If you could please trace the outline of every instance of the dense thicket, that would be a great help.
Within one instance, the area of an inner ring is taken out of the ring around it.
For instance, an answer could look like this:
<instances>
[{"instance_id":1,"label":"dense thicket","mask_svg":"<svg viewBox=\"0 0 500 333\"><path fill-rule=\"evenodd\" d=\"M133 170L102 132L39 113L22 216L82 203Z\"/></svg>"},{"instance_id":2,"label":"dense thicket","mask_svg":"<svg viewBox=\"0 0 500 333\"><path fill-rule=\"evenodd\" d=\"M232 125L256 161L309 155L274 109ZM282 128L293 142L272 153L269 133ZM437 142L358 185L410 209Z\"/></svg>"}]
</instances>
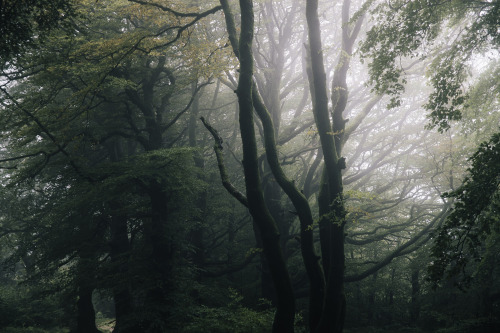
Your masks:
<instances>
[{"instance_id":1,"label":"dense thicket","mask_svg":"<svg viewBox=\"0 0 500 333\"><path fill-rule=\"evenodd\" d=\"M402 332L492 332L499 324L498 217L498 60L498 1L478 2L406 1L390 3L371 1L204 1L80 0L42 11L35 8L11 19L9 24L29 27L11 49L3 48L0 82L0 331L132 332ZM37 20L50 17L47 27Z\"/></svg>"}]
</instances>

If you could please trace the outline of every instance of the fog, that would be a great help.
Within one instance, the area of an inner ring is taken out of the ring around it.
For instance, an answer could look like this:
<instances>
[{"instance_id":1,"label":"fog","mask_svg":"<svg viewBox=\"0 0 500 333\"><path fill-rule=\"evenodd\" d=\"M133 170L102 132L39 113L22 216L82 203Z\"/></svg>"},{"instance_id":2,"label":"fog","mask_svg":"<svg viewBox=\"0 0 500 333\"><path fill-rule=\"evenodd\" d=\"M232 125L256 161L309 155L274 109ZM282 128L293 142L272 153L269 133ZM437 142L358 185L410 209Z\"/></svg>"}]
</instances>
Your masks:
<instances>
[{"instance_id":1,"label":"fog","mask_svg":"<svg viewBox=\"0 0 500 333\"><path fill-rule=\"evenodd\" d=\"M494 332L500 325L498 202L499 170L499 1L449 1L267 0L257 1L141 0L59 1L49 11L41 0L31 6L18 2L1 5L0 74L0 332L347 332Z\"/></svg>"}]
</instances>

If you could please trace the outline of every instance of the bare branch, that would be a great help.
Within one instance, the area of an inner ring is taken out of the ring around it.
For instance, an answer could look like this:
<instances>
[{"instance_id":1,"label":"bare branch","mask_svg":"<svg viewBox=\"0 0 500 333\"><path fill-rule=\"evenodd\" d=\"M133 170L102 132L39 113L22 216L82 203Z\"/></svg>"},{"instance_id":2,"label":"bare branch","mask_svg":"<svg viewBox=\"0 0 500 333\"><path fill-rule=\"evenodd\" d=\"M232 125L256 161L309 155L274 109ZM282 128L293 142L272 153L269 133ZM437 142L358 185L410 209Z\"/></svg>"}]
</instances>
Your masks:
<instances>
[{"instance_id":1,"label":"bare branch","mask_svg":"<svg viewBox=\"0 0 500 333\"><path fill-rule=\"evenodd\" d=\"M221 6L217 6L211 9L204 12L198 13L185 13L179 12L170 8L157 3L150 2L146 1L136 0L129 0L129 2L132 2L144 5L155 7L160 9L163 11L171 13L179 17L191 17L200 18L216 12L222 9L222 7Z\"/></svg>"},{"instance_id":2,"label":"bare branch","mask_svg":"<svg viewBox=\"0 0 500 333\"><path fill-rule=\"evenodd\" d=\"M246 207L248 207L248 201L245 195L233 186L229 180L229 177L226 170L223 158L222 151L223 147L222 146L223 141L218 132L203 118L205 117L200 117L200 119L203 123L203 125L207 128L215 140L214 149L216 156L220 173L222 183L226 190L241 203Z\"/></svg>"}]
</instances>

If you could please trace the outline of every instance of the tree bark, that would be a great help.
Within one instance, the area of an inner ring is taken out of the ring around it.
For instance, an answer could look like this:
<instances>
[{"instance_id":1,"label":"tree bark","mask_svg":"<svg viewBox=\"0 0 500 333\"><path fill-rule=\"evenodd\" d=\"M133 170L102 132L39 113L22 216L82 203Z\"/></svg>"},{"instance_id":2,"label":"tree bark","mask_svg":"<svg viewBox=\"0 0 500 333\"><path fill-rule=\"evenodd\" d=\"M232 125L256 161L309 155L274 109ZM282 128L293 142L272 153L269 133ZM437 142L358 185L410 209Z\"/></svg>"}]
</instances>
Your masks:
<instances>
[{"instance_id":1,"label":"tree bark","mask_svg":"<svg viewBox=\"0 0 500 333\"><path fill-rule=\"evenodd\" d=\"M77 326L76 333L94 333L101 332L96 328L95 317L95 312L92 301L92 295L93 289L88 286L81 285L79 289L78 295L77 306Z\"/></svg>"},{"instance_id":2,"label":"tree bark","mask_svg":"<svg viewBox=\"0 0 500 333\"><path fill-rule=\"evenodd\" d=\"M292 286L279 241L280 236L276 225L265 204L258 167L257 150L254 127L252 93L253 58L252 47L254 24L253 0L240 0L241 16L241 29L239 45L240 74L237 91L240 113L240 129L243 147L243 165L245 177L245 181L249 210L262 236L263 250L269 264L277 296L277 309L273 326L273 332L293 332L295 308Z\"/></svg>"},{"instance_id":3,"label":"tree bark","mask_svg":"<svg viewBox=\"0 0 500 333\"><path fill-rule=\"evenodd\" d=\"M161 328L161 325L156 325L148 331L162 333L168 324L171 309L173 305L169 299L171 295L172 287L173 248L171 243L167 238L165 227L166 227L168 218L168 211L167 206L168 200L164 184L153 180L149 186L148 193L151 200L151 212L152 216L145 226L145 236L151 247L151 274L147 294L147 311L157 320L166 326ZM145 322L144 325L149 326L150 322Z\"/></svg>"},{"instance_id":4,"label":"tree bark","mask_svg":"<svg viewBox=\"0 0 500 333\"><path fill-rule=\"evenodd\" d=\"M80 256L77 266L77 272L76 281L78 290L77 295L77 322L76 333L94 333L99 332L96 326L95 319L95 312L92 300L92 294L96 284L95 275L97 263L95 256L93 242L85 237L82 241L82 244L80 250L79 248ZM90 230L83 230L89 233L90 235Z\"/></svg>"},{"instance_id":5,"label":"tree bark","mask_svg":"<svg viewBox=\"0 0 500 333\"><path fill-rule=\"evenodd\" d=\"M276 128L273 124L271 116L267 110L257 90L256 84L253 83L252 91L253 105L263 124L266 153L268 162L273 174L280 186L289 197L297 211L301 224L301 248L304 261L310 282L310 320L309 324L312 331L318 325L323 304L324 294L324 275L319 264L319 258L316 254L314 248L312 228L313 222L311 211L306 198L295 186L293 182L287 179L278 161L275 137L276 133ZM236 47L237 40L234 25L227 1L222 0L220 1L225 13L226 21L231 43L236 56L241 58L241 41L240 48ZM252 124L253 120L246 122ZM250 109L247 113L251 114Z\"/></svg>"},{"instance_id":6,"label":"tree bark","mask_svg":"<svg viewBox=\"0 0 500 333\"><path fill-rule=\"evenodd\" d=\"M112 288L115 307L115 312L116 324L113 332L118 333L132 333L136 331L129 319L133 316L133 309L132 296L130 291L129 270L130 245L128 237L127 222L127 217L115 213L111 218L110 229L111 233L110 254L113 270L115 277L115 283Z\"/></svg>"},{"instance_id":7,"label":"tree bark","mask_svg":"<svg viewBox=\"0 0 500 333\"><path fill-rule=\"evenodd\" d=\"M135 333L137 329L131 320L134 311L131 291L130 270L130 254L131 248L128 236L128 221L127 216L121 213L122 204L117 201L111 201L109 204L111 210L110 233L110 255L114 279L112 290L115 308L115 321L114 333ZM121 140L117 139L106 145L111 162L120 162L124 157Z\"/></svg>"},{"instance_id":8,"label":"tree bark","mask_svg":"<svg viewBox=\"0 0 500 333\"><path fill-rule=\"evenodd\" d=\"M320 24L318 16L318 0L306 0L306 18L308 26L310 71L310 87L313 104L313 111L316 124L321 143L325 164L322 188L323 204L328 203L327 207L320 208L320 237L323 259L327 282L325 300L321 320L316 332L342 332L345 315L344 270L345 263L344 252L344 234L345 214L341 171L345 166L345 160L339 157L340 149L338 138L334 138L340 133L332 130L345 125L335 123L335 115L333 128L329 117L327 91L320 30Z\"/></svg>"},{"instance_id":9,"label":"tree bark","mask_svg":"<svg viewBox=\"0 0 500 333\"><path fill-rule=\"evenodd\" d=\"M300 223L301 251L310 284L309 305L309 326L312 331L319 323L324 296L325 282L324 274L319 263L319 257L316 253L314 246L313 233L313 219L311 210L309 204L305 195L298 190L293 182L287 178L279 163L272 120L263 103L258 93L254 89L253 94L253 102L256 111L263 124L266 153L269 165L277 182L291 200L297 212Z\"/></svg>"},{"instance_id":10,"label":"tree bark","mask_svg":"<svg viewBox=\"0 0 500 333\"><path fill-rule=\"evenodd\" d=\"M419 318L420 310L419 301L420 289L420 285L419 276L420 272L417 268L412 272L411 277L411 283L412 289L411 296L410 319L410 324L414 326L415 326Z\"/></svg>"},{"instance_id":11,"label":"tree bark","mask_svg":"<svg viewBox=\"0 0 500 333\"><path fill-rule=\"evenodd\" d=\"M203 240L204 236L203 217L207 207L207 191L203 190L196 198L196 207L200 210L200 214L193 219L195 224L190 231L189 238L190 241L193 246L193 252L191 256L193 262L198 268L203 266L205 259L205 252ZM199 100L202 92L197 93L197 81L192 82L192 93L194 96L193 102L191 106L191 111L188 128L189 147L195 148L198 146L197 133L197 123L199 112ZM194 165L202 171L204 167L204 159L201 151L196 151L194 157ZM198 280L202 275L197 274Z\"/></svg>"}]
</instances>

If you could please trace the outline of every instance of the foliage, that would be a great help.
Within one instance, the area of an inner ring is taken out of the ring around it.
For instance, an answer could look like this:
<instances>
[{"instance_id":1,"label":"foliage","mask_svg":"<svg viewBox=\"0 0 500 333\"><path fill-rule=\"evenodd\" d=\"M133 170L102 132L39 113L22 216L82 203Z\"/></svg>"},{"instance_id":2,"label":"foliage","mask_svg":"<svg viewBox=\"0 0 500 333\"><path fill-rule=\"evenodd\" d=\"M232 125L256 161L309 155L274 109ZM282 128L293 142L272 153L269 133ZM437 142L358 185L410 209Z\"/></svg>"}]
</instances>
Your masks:
<instances>
[{"instance_id":1,"label":"foliage","mask_svg":"<svg viewBox=\"0 0 500 333\"><path fill-rule=\"evenodd\" d=\"M378 93L388 93L395 96L391 104L396 105L400 102L397 96L403 91L406 80L404 73L412 65L398 59L406 57L429 58L433 60L429 72L434 90L425 107L430 111L431 127L437 127L440 131L448 129L450 121L460 119L463 108L466 104L467 94L462 85L467 77L468 63L478 54L496 48L500 43L500 37L498 29L500 13L500 3L496 1L487 2L458 0L453 1L437 0L415 0L409 1L403 0L379 5L372 11L378 22L369 32L361 48L362 56L372 58L369 64L370 81ZM439 39L443 35L451 34L457 37L446 40ZM459 23L465 26L461 29ZM391 20L384 19L390 16Z\"/></svg>"},{"instance_id":2,"label":"foliage","mask_svg":"<svg viewBox=\"0 0 500 333\"><path fill-rule=\"evenodd\" d=\"M483 73L477 79L474 85L469 91L468 95L467 106L462 112L460 125L463 127L463 131L465 135L477 138L479 142L486 140L494 133L498 130L498 126L500 114L497 112L491 112L497 110L500 97L500 71L499 60L489 62Z\"/></svg>"},{"instance_id":3,"label":"foliage","mask_svg":"<svg viewBox=\"0 0 500 333\"><path fill-rule=\"evenodd\" d=\"M52 328L60 325L64 317L64 310L60 305L60 294L49 296L43 295L36 286L30 288L28 285L16 284L12 281L4 285L0 288L0 331L9 331L9 326L14 327L26 327L26 332L30 332L28 327L38 327L42 333L45 329Z\"/></svg>"},{"instance_id":4,"label":"foliage","mask_svg":"<svg viewBox=\"0 0 500 333\"><path fill-rule=\"evenodd\" d=\"M70 31L57 31L48 38L44 47L24 57L3 76L11 81L2 82L2 144L10 148L1 152L7 176L2 180L2 186L8 184L12 210L2 211L1 222L4 240L9 239L10 252L6 254L11 268L25 262L25 269L19 269L19 280L40 288L37 296L30 294L30 305L36 306L38 297L48 297L64 290L70 316L61 321L68 325L75 323L76 301L81 289L111 289L124 285L134 291L134 297L141 298L157 285L157 268L150 263L155 244L147 237L152 234L151 220L158 215L151 203L159 196L162 201L162 231L155 239L162 238L175 252L167 264L177 267L168 283L175 289L174 277L182 276L178 267L186 259L183 253L187 251L187 234L193 227L192 220L201 214L192 199L205 189L193 160L194 148L184 148L167 143L168 138L175 142L177 119L189 109L186 105L192 94L189 88L194 76L193 66L187 66L181 51L169 46L185 43L175 31L200 19L178 18L174 15L160 14L157 9L125 1L81 1L79 9L83 14ZM129 268L126 273L117 274L117 263L109 259L114 235L111 223L116 216L122 217L126 247L121 254ZM143 107L146 94L154 94L150 105ZM159 75L150 85L143 83L154 76L154 65ZM37 321L37 312L32 308L28 316ZM154 125L161 135L151 138ZM199 64L209 77L209 67ZM58 301L57 306L62 310L64 302ZM25 311L17 303L13 308ZM153 123L151 113L157 114ZM28 321L15 323L30 325Z\"/></svg>"},{"instance_id":5,"label":"foliage","mask_svg":"<svg viewBox=\"0 0 500 333\"><path fill-rule=\"evenodd\" d=\"M468 282L470 274L466 273L465 268L469 262L481 260L481 245L489 234L498 231L500 201L498 189L500 182L500 133L496 133L487 141L482 143L474 155L470 158L471 166L468 170L468 174L463 183L458 189L445 194L445 197L455 199L454 209L437 234L432 253L435 260L430 267L430 277L435 281L439 281L444 273L449 277L464 273L464 282Z\"/></svg>"},{"instance_id":6,"label":"foliage","mask_svg":"<svg viewBox=\"0 0 500 333\"><path fill-rule=\"evenodd\" d=\"M2 68L11 57L16 56L25 51L27 46L36 42L45 37L52 29L56 28L62 23L67 23L68 19L75 15L73 0L39 0L27 2L23 1L8 1L1 1L0 8L0 68Z\"/></svg>"},{"instance_id":7,"label":"foliage","mask_svg":"<svg viewBox=\"0 0 500 333\"><path fill-rule=\"evenodd\" d=\"M271 327L274 315L274 311L269 310L265 311L256 311L243 306L240 303L241 300L234 298L226 307L214 308L203 306L196 308L189 322L180 332L193 333L197 332L226 333L232 332L243 333L251 332L260 333L269 332L269 327Z\"/></svg>"}]
</instances>

